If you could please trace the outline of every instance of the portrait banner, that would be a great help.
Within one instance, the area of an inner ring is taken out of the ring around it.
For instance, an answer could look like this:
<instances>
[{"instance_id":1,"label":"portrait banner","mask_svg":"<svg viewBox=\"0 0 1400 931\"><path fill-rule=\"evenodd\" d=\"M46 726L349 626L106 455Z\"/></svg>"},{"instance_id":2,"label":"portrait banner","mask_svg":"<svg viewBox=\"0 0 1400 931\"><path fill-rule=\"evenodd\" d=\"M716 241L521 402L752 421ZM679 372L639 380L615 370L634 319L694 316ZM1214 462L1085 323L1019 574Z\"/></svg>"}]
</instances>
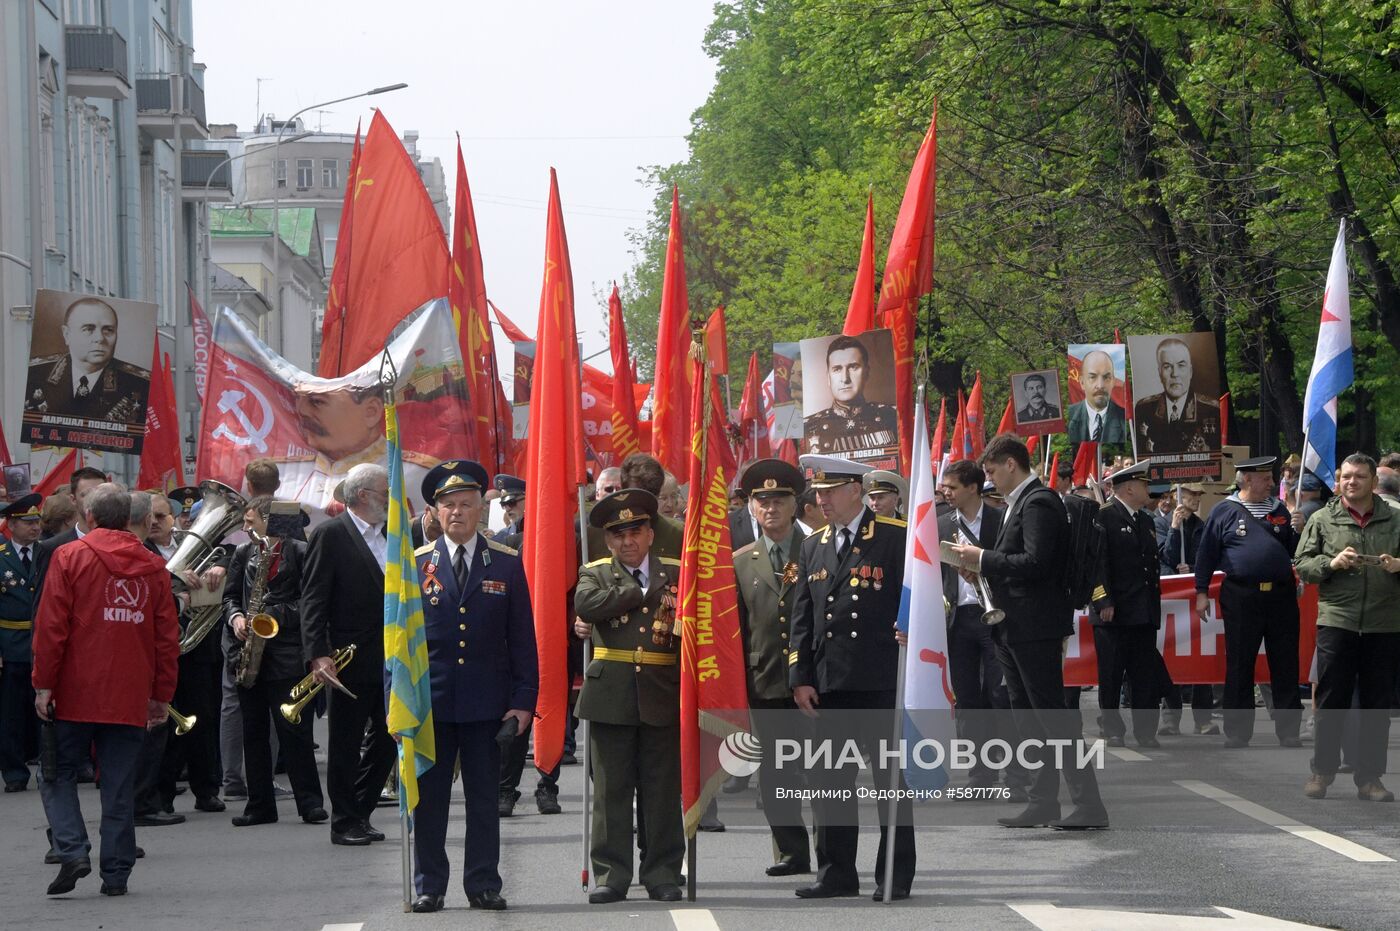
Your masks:
<instances>
[{"instance_id":1,"label":"portrait banner","mask_svg":"<svg viewBox=\"0 0 1400 931\"><path fill-rule=\"evenodd\" d=\"M774 343L773 369L771 378L770 429L770 443L775 445L788 440L801 441L803 433L802 389L801 385L802 365L800 346L797 342Z\"/></svg>"},{"instance_id":2,"label":"portrait banner","mask_svg":"<svg viewBox=\"0 0 1400 931\"><path fill-rule=\"evenodd\" d=\"M1028 437L1063 433L1067 430L1058 372L1055 368L1019 373L1011 375L1012 406L1015 431L1018 435Z\"/></svg>"},{"instance_id":3,"label":"portrait banner","mask_svg":"<svg viewBox=\"0 0 1400 931\"><path fill-rule=\"evenodd\" d=\"M23 400L21 440L29 444L139 454L143 446L151 374L147 366L154 350L157 305L92 295L40 289L35 298L26 389Z\"/></svg>"},{"instance_id":4,"label":"portrait banner","mask_svg":"<svg viewBox=\"0 0 1400 931\"><path fill-rule=\"evenodd\" d=\"M1221 477L1220 380L1214 334L1203 332L1128 337L1127 344L1133 372L1134 422L1139 457L1150 458L1152 480L1178 481L1196 479L1217 480Z\"/></svg>"},{"instance_id":5,"label":"portrait banner","mask_svg":"<svg viewBox=\"0 0 1400 931\"><path fill-rule=\"evenodd\" d=\"M1127 421L1127 382L1125 346L1116 344L1070 344L1067 349L1069 410L1066 415L1068 437L1071 443L1090 442L1110 444L1127 444L1131 442Z\"/></svg>"},{"instance_id":6,"label":"portrait banner","mask_svg":"<svg viewBox=\"0 0 1400 931\"><path fill-rule=\"evenodd\" d=\"M277 462L281 476L280 497L323 508L333 500L334 488L356 464L387 464L383 393L379 385L380 359L373 359L349 375L325 379L299 369L261 342L251 327L235 313L222 307L215 317L208 386L199 435L197 480L213 479L240 489L246 463L263 456ZM461 457L464 437L471 422L468 389L449 304L444 298L429 302L387 348L398 374L396 410L403 456L405 488L417 511L422 507L420 484L429 469L442 460Z\"/></svg>"},{"instance_id":7,"label":"portrait banner","mask_svg":"<svg viewBox=\"0 0 1400 931\"><path fill-rule=\"evenodd\" d=\"M882 469L899 470L899 442L893 338L890 329L870 330L856 336L838 335L801 340L800 348L803 376L800 383L803 420L802 452L807 453L838 455Z\"/></svg>"}]
</instances>

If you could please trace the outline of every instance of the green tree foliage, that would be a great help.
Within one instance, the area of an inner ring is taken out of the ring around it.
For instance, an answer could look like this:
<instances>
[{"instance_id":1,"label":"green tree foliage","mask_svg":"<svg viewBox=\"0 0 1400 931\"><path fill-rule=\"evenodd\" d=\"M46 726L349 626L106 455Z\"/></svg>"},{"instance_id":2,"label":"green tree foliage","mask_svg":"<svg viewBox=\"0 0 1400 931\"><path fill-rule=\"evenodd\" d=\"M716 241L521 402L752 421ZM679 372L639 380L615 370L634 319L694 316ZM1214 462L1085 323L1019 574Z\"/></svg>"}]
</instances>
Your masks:
<instances>
[{"instance_id":1,"label":"green tree foliage","mask_svg":"<svg viewBox=\"0 0 1400 931\"><path fill-rule=\"evenodd\" d=\"M694 311L727 304L733 357L766 356L771 342L833 332L842 323L854 275L867 189L875 192L878 259L882 257L916 147L939 100L938 237L935 292L921 316L921 339L933 388L948 395L982 370L992 423L1005 400L1009 372L1060 363L1066 342L1109 340L1114 332L1212 331L1233 398L1234 438L1265 449L1302 446L1301 399L1315 339L1326 266L1339 218L1348 222L1358 386L1344 399L1341 447L1390 448L1400 423L1400 388L1391 377L1400 343L1400 211L1400 29L1394 0L1057 0L737 0L718 4L704 46L718 64L716 87L694 115L688 161L655 169L656 214L636 238L637 265L624 283L630 330L645 360L655 332L671 183L679 184L686 217L687 264Z\"/></svg>"}]
</instances>

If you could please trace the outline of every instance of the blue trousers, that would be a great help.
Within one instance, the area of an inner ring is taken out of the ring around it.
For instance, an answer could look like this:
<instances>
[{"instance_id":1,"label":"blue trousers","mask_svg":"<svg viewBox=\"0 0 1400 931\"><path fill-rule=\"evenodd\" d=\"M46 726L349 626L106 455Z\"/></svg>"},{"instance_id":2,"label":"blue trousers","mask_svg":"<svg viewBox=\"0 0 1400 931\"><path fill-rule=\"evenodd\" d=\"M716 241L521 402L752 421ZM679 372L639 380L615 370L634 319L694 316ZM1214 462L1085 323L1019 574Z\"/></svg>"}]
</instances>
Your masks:
<instances>
[{"instance_id":1,"label":"blue trousers","mask_svg":"<svg viewBox=\"0 0 1400 931\"><path fill-rule=\"evenodd\" d=\"M500 772L500 749L494 737L500 729L500 721L456 723L435 720L436 763L418 779L419 804L414 814L415 890L420 895L446 895L450 869L445 846L454 767L459 758L466 811L465 859L462 884L468 896L488 891L500 892L503 884L498 870L500 830L497 801Z\"/></svg>"},{"instance_id":2,"label":"blue trousers","mask_svg":"<svg viewBox=\"0 0 1400 931\"><path fill-rule=\"evenodd\" d=\"M79 801L77 786L78 771L87 763L89 747L95 746L100 775L101 821L100 831L101 843L100 871L103 881L111 885L125 886L135 860L134 795L136 762L143 743L144 729L138 726L62 721L55 722L57 746L57 770L55 782L40 782L41 795L57 854L63 862L89 857L91 847Z\"/></svg>"}]
</instances>

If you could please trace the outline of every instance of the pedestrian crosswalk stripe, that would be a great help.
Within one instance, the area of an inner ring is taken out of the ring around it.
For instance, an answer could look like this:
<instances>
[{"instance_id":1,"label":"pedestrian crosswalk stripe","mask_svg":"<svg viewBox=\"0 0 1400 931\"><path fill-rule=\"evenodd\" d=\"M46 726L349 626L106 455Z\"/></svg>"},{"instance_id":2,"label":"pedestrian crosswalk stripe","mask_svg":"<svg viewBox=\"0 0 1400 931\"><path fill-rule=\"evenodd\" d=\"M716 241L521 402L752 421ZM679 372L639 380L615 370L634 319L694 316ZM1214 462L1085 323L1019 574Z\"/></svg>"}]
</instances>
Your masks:
<instances>
[{"instance_id":1,"label":"pedestrian crosswalk stripe","mask_svg":"<svg viewBox=\"0 0 1400 931\"><path fill-rule=\"evenodd\" d=\"M1137 762L1150 761L1151 758L1146 755L1134 750L1125 748L1107 748L1107 753L1124 762Z\"/></svg>"},{"instance_id":2,"label":"pedestrian crosswalk stripe","mask_svg":"<svg viewBox=\"0 0 1400 931\"><path fill-rule=\"evenodd\" d=\"M323 925L321 931L362 931L364 926L363 923L337 923Z\"/></svg>"},{"instance_id":3,"label":"pedestrian crosswalk stripe","mask_svg":"<svg viewBox=\"0 0 1400 931\"><path fill-rule=\"evenodd\" d=\"M719 931L719 927L713 915L709 909L671 909L670 914L677 931Z\"/></svg>"}]
</instances>

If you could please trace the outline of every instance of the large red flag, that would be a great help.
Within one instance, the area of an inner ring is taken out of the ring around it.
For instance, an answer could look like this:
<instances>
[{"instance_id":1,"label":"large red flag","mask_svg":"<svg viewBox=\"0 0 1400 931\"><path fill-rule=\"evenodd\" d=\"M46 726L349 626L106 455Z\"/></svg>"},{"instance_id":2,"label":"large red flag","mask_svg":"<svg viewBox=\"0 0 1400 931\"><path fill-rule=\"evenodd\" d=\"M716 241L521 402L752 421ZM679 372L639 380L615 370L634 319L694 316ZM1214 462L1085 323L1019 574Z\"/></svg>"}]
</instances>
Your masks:
<instances>
[{"instance_id":1,"label":"large red flag","mask_svg":"<svg viewBox=\"0 0 1400 931\"><path fill-rule=\"evenodd\" d=\"M762 384L757 351L751 354L740 408L740 427L743 437L743 462L772 457L771 444L764 410Z\"/></svg>"},{"instance_id":2,"label":"large red flag","mask_svg":"<svg viewBox=\"0 0 1400 931\"><path fill-rule=\"evenodd\" d=\"M180 422L176 407L173 381L168 354L162 363L158 339L154 348L151 370L152 376L147 408L145 441L141 455L136 487L142 490L170 491L185 484Z\"/></svg>"},{"instance_id":3,"label":"large red flag","mask_svg":"<svg viewBox=\"0 0 1400 931\"><path fill-rule=\"evenodd\" d=\"M1013 398L1009 397L997 429L997 434L1010 433L1015 433L1015 423Z\"/></svg>"},{"instance_id":4,"label":"large red flag","mask_svg":"<svg viewBox=\"0 0 1400 931\"><path fill-rule=\"evenodd\" d=\"M448 294L457 330L475 425L474 431L463 445L464 454L484 463L493 472L502 471L509 451L501 448L499 436L509 441L511 421L508 416L503 419L497 396L504 402L504 393L498 380L494 346L488 313L484 272L468 178L459 137L457 148L457 165L450 273L448 279Z\"/></svg>"},{"instance_id":5,"label":"large red flag","mask_svg":"<svg viewBox=\"0 0 1400 931\"><path fill-rule=\"evenodd\" d=\"M328 304L323 328L319 375L330 378L352 371L382 351L388 336L406 315L430 300L446 296L450 260L444 231L414 162L381 111L376 111L364 141L347 196L353 207L354 229L348 236L343 229L337 243L336 270L345 259L345 289L336 295L339 308Z\"/></svg>"},{"instance_id":6,"label":"large red flag","mask_svg":"<svg viewBox=\"0 0 1400 931\"><path fill-rule=\"evenodd\" d=\"M1088 485L1097 486L1098 444L1091 442L1081 442L1077 450L1073 464L1074 471L1072 480L1075 485Z\"/></svg>"},{"instance_id":7,"label":"large red flag","mask_svg":"<svg viewBox=\"0 0 1400 931\"><path fill-rule=\"evenodd\" d=\"M523 555L534 615L539 666L539 687L534 735L535 766L548 773L560 760L568 714L569 681L567 659L569 631L568 594L578 574L574 527L579 486L584 480L578 357L572 273L555 171L551 169L544 275L537 332L535 368L533 376L525 476L532 506L526 509Z\"/></svg>"},{"instance_id":8,"label":"large red flag","mask_svg":"<svg viewBox=\"0 0 1400 931\"><path fill-rule=\"evenodd\" d=\"M937 104L935 100L932 120L914 162L891 238L877 310L893 333L902 463L906 474L910 466L913 422L913 362L917 300L932 289L935 232L936 152Z\"/></svg>"},{"instance_id":9,"label":"large red flag","mask_svg":"<svg viewBox=\"0 0 1400 931\"><path fill-rule=\"evenodd\" d=\"M325 370L327 347L339 344L347 311L347 297L351 264L351 248L354 225L354 213L359 192L358 181L362 147L361 127L358 122L346 178L336 248L330 275L322 326L320 364L323 375Z\"/></svg>"},{"instance_id":10,"label":"large red flag","mask_svg":"<svg viewBox=\"0 0 1400 931\"><path fill-rule=\"evenodd\" d=\"M694 363L690 416L695 434L687 449L688 468L683 472L689 484L680 584L681 665L681 760L683 813L686 832L692 837L706 808L727 775L719 766L719 749L727 735L749 731L745 660L739 628L736 592L728 518L728 486L737 468L725 433L725 414L714 378L701 358Z\"/></svg>"},{"instance_id":11,"label":"large red flag","mask_svg":"<svg viewBox=\"0 0 1400 931\"><path fill-rule=\"evenodd\" d=\"M624 319L618 287L615 283L609 300L610 352L613 369L612 388L613 409L611 415L613 451L619 463L628 456L641 451L640 440L640 425L635 393L632 363L630 358Z\"/></svg>"},{"instance_id":12,"label":"large red flag","mask_svg":"<svg viewBox=\"0 0 1400 931\"><path fill-rule=\"evenodd\" d=\"M1052 487L1057 483L1058 479L1059 457L1060 455L1058 450L1056 450L1049 465L1049 470L1047 474L1048 482Z\"/></svg>"},{"instance_id":13,"label":"large red flag","mask_svg":"<svg viewBox=\"0 0 1400 931\"><path fill-rule=\"evenodd\" d=\"M985 437L984 430L985 422L982 384L979 370L976 374L973 386L967 397L965 418L966 422L966 442L971 454L969 458L979 458L985 446Z\"/></svg>"},{"instance_id":14,"label":"large red flag","mask_svg":"<svg viewBox=\"0 0 1400 931\"><path fill-rule=\"evenodd\" d=\"M853 336L875 328L875 285L873 192L868 198L863 237L856 276L842 334Z\"/></svg>"},{"instance_id":15,"label":"large red flag","mask_svg":"<svg viewBox=\"0 0 1400 931\"><path fill-rule=\"evenodd\" d=\"M729 367L727 345L727 328L724 305L719 305L708 318L705 329L705 339L706 357L711 363L713 375L729 375Z\"/></svg>"},{"instance_id":16,"label":"large red flag","mask_svg":"<svg viewBox=\"0 0 1400 931\"><path fill-rule=\"evenodd\" d=\"M674 187L658 326L655 383L652 422L652 453L664 468L676 476L687 474L689 434L689 313L678 187Z\"/></svg>"}]
</instances>

